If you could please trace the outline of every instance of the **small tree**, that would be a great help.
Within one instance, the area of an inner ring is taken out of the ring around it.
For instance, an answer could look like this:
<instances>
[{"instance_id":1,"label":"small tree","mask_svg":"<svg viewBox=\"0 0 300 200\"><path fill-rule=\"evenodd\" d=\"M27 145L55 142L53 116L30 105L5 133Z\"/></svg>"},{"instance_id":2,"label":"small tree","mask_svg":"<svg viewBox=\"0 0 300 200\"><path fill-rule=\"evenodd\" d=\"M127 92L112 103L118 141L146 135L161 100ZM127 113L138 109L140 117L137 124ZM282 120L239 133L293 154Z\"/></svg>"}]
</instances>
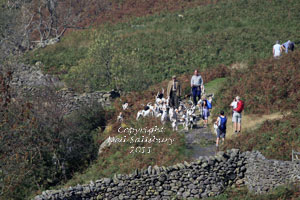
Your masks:
<instances>
[{"instance_id":1,"label":"small tree","mask_svg":"<svg viewBox=\"0 0 300 200\"><path fill-rule=\"evenodd\" d=\"M122 39L112 33L106 32L101 32L97 37L94 44L90 47L87 58L80 61L78 66L75 66L70 69L69 73L66 77L68 84L80 90L83 90L82 86L86 84L91 90L113 89L129 91L132 90L140 90L146 88L151 81L148 74L144 74L144 71L139 66L139 58L135 51L128 52L124 51Z\"/></svg>"}]
</instances>

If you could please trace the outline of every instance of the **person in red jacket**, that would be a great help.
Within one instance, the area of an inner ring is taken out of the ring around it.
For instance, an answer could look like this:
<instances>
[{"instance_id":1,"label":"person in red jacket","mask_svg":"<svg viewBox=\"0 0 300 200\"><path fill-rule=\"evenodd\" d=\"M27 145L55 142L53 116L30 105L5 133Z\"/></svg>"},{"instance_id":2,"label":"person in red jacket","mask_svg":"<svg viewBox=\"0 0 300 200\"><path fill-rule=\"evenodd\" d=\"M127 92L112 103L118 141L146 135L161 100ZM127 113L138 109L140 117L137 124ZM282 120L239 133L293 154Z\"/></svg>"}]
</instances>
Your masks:
<instances>
[{"instance_id":1,"label":"person in red jacket","mask_svg":"<svg viewBox=\"0 0 300 200\"><path fill-rule=\"evenodd\" d=\"M231 106L233 107L233 115L232 120L234 124L235 133L234 131L235 135L236 134L241 132L241 126L242 112L244 108L244 103L240 98L238 95L235 99L236 103L237 104L233 104L232 102Z\"/></svg>"}]
</instances>

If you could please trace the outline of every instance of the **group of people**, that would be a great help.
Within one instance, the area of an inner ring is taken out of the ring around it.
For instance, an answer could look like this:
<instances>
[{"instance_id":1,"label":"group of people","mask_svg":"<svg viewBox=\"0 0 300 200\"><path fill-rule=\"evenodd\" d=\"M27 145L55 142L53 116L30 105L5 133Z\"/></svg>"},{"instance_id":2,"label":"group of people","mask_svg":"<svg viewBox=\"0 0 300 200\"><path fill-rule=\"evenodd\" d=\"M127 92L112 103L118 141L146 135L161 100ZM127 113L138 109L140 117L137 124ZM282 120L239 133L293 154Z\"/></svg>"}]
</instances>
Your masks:
<instances>
[{"instance_id":1,"label":"group of people","mask_svg":"<svg viewBox=\"0 0 300 200\"><path fill-rule=\"evenodd\" d=\"M179 104L179 100L181 96L181 87L179 82L176 78L176 76L173 76L171 81L169 81L167 89L167 95L170 101L170 107L178 108ZM202 77L201 76L198 71L199 70L195 70L193 75L191 79L191 90L193 98L193 102L195 107L201 98L201 95L204 90L204 86ZM210 114L209 112L209 108L207 100L202 101L202 115L204 122L204 126L207 126L208 120L208 118Z\"/></svg>"},{"instance_id":2,"label":"group of people","mask_svg":"<svg viewBox=\"0 0 300 200\"><path fill-rule=\"evenodd\" d=\"M175 75L173 76L171 81L169 81L167 89L167 96L169 100L170 107L178 108L179 104L179 100L181 96L181 86ZM238 95L230 105L232 108L232 120L234 129L234 133L237 134L241 132L241 123L242 113L244 106L243 102ZM191 79L191 91L194 105L196 106L201 99L201 95L204 90L204 86L202 77L198 72L198 70L195 70L193 75ZM220 139L225 140L226 132L227 117L225 115L224 111L221 111L214 124L217 128L217 134L216 145L218 148ZM208 103L210 103L206 100L202 101L202 102L202 117L204 121L204 127L206 127L208 122L208 118L210 115ZM285 47L288 49L290 46Z\"/></svg>"},{"instance_id":3,"label":"group of people","mask_svg":"<svg viewBox=\"0 0 300 200\"><path fill-rule=\"evenodd\" d=\"M167 95L170 100L170 106L173 107L178 108L179 104L179 100L181 96L181 86L175 75L174 74L171 81L169 81L167 88ZM193 100L194 105L197 105L197 103L201 98L201 93L204 89L203 80L201 76L198 72L198 70L196 70L195 69L194 74L191 79L191 88L192 92ZM198 101L197 99L198 97Z\"/></svg>"},{"instance_id":4,"label":"group of people","mask_svg":"<svg viewBox=\"0 0 300 200\"><path fill-rule=\"evenodd\" d=\"M233 100L230 106L232 109L232 120L233 124L234 134L237 134L241 132L242 110L243 112L244 107L244 103L240 98L239 96L236 96ZM215 123L217 130L217 135L216 144L217 148L219 145L219 141L221 138L223 142L224 142L226 134L226 130L227 118L224 113L224 111L221 111L218 117L215 122Z\"/></svg>"},{"instance_id":5,"label":"group of people","mask_svg":"<svg viewBox=\"0 0 300 200\"><path fill-rule=\"evenodd\" d=\"M280 44L278 40L277 40L275 45L273 45L273 54L274 58L279 58L282 54L283 50L287 54L289 50L294 51L295 43L290 41L289 39L286 43Z\"/></svg>"}]
</instances>

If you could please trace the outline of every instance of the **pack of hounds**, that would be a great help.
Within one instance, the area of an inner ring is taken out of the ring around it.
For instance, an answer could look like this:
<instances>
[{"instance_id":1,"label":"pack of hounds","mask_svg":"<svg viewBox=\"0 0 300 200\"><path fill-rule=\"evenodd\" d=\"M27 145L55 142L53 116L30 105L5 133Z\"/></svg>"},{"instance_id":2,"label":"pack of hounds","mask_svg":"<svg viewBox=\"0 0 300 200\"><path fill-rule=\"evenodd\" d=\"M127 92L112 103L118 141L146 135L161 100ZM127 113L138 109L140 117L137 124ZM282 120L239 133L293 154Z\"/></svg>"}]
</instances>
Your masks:
<instances>
[{"instance_id":1,"label":"pack of hounds","mask_svg":"<svg viewBox=\"0 0 300 200\"><path fill-rule=\"evenodd\" d=\"M137 112L136 120L147 117L152 117L159 118L163 125L164 124L169 121L171 124L173 131L178 131L178 126L182 125L185 130L192 129L198 120L198 119L202 117L202 104L203 100L201 98L197 103L197 105L194 104L190 96L190 99L186 101L179 101L178 109L169 106L169 98L165 98L164 93L164 88L162 91L157 93L155 97L155 102L150 102L146 105L140 104L145 107ZM118 123L124 120L122 112L120 112L117 118ZM208 101L212 102L213 98L214 98L214 94L205 95ZM121 104L124 111L130 108L127 102ZM198 109L200 114L196 116L196 109Z\"/></svg>"}]
</instances>

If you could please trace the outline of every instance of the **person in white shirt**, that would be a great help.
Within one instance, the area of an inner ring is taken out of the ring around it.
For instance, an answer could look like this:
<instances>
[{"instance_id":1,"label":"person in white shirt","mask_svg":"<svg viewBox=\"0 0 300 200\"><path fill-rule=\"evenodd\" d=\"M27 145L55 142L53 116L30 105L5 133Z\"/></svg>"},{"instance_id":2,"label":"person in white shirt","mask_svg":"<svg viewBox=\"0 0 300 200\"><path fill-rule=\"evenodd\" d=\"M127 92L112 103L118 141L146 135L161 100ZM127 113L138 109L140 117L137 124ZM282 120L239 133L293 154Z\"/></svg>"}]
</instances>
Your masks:
<instances>
[{"instance_id":1,"label":"person in white shirt","mask_svg":"<svg viewBox=\"0 0 300 200\"><path fill-rule=\"evenodd\" d=\"M277 40L275 45L273 45L273 54L274 58L279 58L280 57L282 52L281 45L279 44L279 40L278 42Z\"/></svg>"},{"instance_id":2,"label":"person in white shirt","mask_svg":"<svg viewBox=\"0 0 300 200\"><path fill-rule=\"evenodd\" d=\"M201 93L204 89L203 80L201 76L201 74L200 76L197 69L196 71L195 69L194 74L191 79L191 84L193 99L194 105L197 105L197 103L201 98ZM198 96L198 100L197 98Z\"/></svg>"},{"instance_id":3,"label":"person in white shirt","mask_svg":"<svg viewBox=\"0 0 300 200\"><path fill-rule=\"evenodd\" d=\"M237 102L235 98L234 98L232 103L230 105L233 109L237 108Z\"/></svg>"},{"instance_id":4,"label":"person in white shirt","mask_svg":"<svg viewBox=\"0 0 300 200\"><path fill-rule=\"evenodd\" d=\"M240 133L241 129L241 122L242 114L237 112L237 111L234 110L237 108L238 101L239 103L240 98L238 95L237 97L233 99L233 101L230 105L232 108L233 109L232 114L232 118L233 126L235 130L234 132L235 134Z\"/></svg>"}]
</instances>

